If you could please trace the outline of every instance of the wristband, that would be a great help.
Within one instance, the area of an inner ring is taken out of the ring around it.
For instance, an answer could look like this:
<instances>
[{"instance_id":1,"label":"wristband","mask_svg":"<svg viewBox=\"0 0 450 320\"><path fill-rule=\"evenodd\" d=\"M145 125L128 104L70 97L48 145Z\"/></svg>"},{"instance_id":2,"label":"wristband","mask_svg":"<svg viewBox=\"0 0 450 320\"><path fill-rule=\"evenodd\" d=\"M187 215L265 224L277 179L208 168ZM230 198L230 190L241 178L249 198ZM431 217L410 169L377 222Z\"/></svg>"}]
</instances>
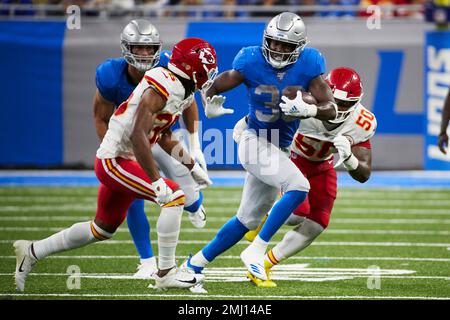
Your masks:
<instances>
[{"instance_id":1,"label":"wristband","mask_svg":"<svg viewBox=\"0 0 450 320\"><path fill-rule=\"evenodd\" d=\"M196 131L192 133L189 133L189 138L188 136L189 144L189 149L192 150L200 149L200 147L198 131Z\"/></svg>"},{"instance_id":2,"label":"wristband","mask_svg":"<svg viewBox=\"0 0 450 320\"><path fill-rule=\"evenodd\" d=\"M343 164L347 171L351 171L356 170L359 164L359 162L357 158L352 154L345 160L344 160Z\"/></svg>"}]
</instances>

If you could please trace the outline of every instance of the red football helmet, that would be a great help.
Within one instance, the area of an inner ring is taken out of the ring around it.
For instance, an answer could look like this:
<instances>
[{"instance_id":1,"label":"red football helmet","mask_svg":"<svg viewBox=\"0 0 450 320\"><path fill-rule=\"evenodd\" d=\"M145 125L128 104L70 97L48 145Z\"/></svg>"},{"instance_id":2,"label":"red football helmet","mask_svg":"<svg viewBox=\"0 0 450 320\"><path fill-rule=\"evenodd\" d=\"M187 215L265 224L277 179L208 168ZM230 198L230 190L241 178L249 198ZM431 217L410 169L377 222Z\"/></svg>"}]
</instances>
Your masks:
<instances>
[{"instance_id":1,"label":"red football helmet","mask_svg":"<svg viewBox=\"0 0 450 320\"><path fill-rule=\"evenodd\" d=\"M187 38L177 43L174 47L168 65L169 70L184 78L194 81L197 89L205 91L211 86L214 79L218 72L216 54L215 50L211 44L204 40L199 38Z\"/></svg>"},{"instance_id":2,"label":"red football helmet","mask_svg":"<svg viewBox=\"0 0 450 320\"><path fill-rule=\"evenodd\" d=\"M339 67L330 71L325 81L330 87L333 93L333 95L338 106L338 113L335 120L329 120L333 123L340 123L346 120L356 108L360 101L363 95L363 89L360 77L356 71L350 68L344 67Z\"/></svg>"}]
</instances>

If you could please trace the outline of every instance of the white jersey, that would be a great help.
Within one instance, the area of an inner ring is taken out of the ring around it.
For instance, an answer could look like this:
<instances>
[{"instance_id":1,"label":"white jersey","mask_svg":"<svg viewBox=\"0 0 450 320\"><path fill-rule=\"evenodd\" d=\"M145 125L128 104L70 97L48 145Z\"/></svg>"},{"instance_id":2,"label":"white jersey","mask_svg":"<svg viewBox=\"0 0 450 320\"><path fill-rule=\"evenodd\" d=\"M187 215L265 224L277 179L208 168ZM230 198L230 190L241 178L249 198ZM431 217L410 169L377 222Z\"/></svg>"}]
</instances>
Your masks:
<instances>
[{"instance_id":1,"label":"white jersey","mask_svg":"<svg viewBox=\"0 0 450 320\"><path fill-rule=\"evenodd\" d=\"M374 114L359 104L353 113L339 126L332 130L327 130L322 121L314 118L309 118L301 121L300 126L294 138L291 148L292 151L309 160L314 161L322 161L330 159L336 151L331 141L338 135L342 135L350 138L352 146L356 145L369 140L375 133L377 123Z\"/></svg>"},{"instance_id":2,"label":"white jersey","mask_svg":"<svg viewBox=\"0 0 450 320\"><path fill-rule=\"evenodd\" d=\"M97 152L97 157L101 159L121 157L135 160L132 144L130 138L134 127L136 111L144 91L150 87L154 88L157 93L166 101L164 108L157 113L152 129L148 136L151 144L155 144L160 138L162 132L174 124L183 110L191 105L194 98L193 93L185 99L185 90L183 86L176 76L170 71L161 67L157 67L146 72L143 78L127 100L122 103L116 110L110 119L107 132Z\"/></svg>"}]
</instances>

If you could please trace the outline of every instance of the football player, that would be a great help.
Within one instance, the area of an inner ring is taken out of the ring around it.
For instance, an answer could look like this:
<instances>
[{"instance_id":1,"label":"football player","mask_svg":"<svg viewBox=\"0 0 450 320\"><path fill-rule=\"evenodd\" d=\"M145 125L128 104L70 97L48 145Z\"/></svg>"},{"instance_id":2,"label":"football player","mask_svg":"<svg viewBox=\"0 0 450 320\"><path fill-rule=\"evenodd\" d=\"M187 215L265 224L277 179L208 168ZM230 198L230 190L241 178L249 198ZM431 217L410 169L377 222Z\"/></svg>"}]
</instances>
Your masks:
<instances>
[{"instance_id":1,"label":"football player","mask_svg":"<svg viewBox=\"0 0 450 320\"><path fill-rule=\"evenodd\" d=\"M293 213L285 223L296 227L292 230L288 231L279 243L265 255L265 263L266 270L268 274L273 266L305 249L327 228L337 192L337 178L333 163L333 153L339 153L339 160L335 166L342 163L352 178L359 182L364 183L369 179L371 172L371 162L372 156L370 140L375 133L377 124L375 116L360 103L363 93L363 87L358 73L351 68L339 67L331 71L325 80L331 89L338 107L338 115L335 120L323 121L312 118L302 120L291 147L291 160L301 171L309 181L311 187L306 199ZM277 286L272 280L262 281L253 277L249 277L257 286L268 287ZM235 129L238 136L243 126L242 119ZM250 232L245 236L249 241L253 237Z\"/></svg>"},{"instance_id":2,"label":"football player","mask_svg":"<svg viewBox=\"0 0 450 320\"><path fill-rule=\"evenodd\" d=\"M233 63L233 69L220 74L205 95L205 112L209 118L233 112L223 107L225 98L219 94L243 84L247 86L249 99L249 122L240 140L238 152L240 161L247 172L241 202L237 214L221 227L214 239L200 251L183 263L183 267L193 272L201 273L203 268L217 256L237 243L248 231L256 228L267 211L272 207L272 212L261 231L249 247L241 253L241 258L250 273L262 280L267 279L263 261L269 241L293 211L305 198L310 187L308 181L289 158L288 150L299 123L299 119L285 116L279 108L280 98L284 92L293 88L309 90L318 101L317 105L308 105L304 103L298 106L292 105L292 110L303 115L325 120L334 120L338 112L332 93L322 77L325 70L325 61L321 53L313 48L305 48L307 44L306 29L302 19L294 13L284 12L271 19L265 29L262 46L244 47L236 56ZM284 191L284 195L274 204L280 189Z\"/></svg>"},{"instance_id":3,"label":"football player","mask_svg":"<svg viewBox=\"0 0 450 320\"><path fill-rule=\"evenodd\" d=\"M100 182L96 214L94 220L75 224L45 239L33 242L20 239L14 243L16 258L15 282L18 290L24 291L26 277L36 263L49 255L81 247L95 242L110 239L125 218L128 210L135 198L156 202L162 208L157 222L158 244L158 270L153 275L157 288L185 288L193 286L202 280L202 276L193 275L176 268L175 253L180 229L181 217L185 201L185 194L174 181L162 178L153 157L152 146L158 143L162 149L184 165L199 185L206 184L208 179L206 172L186 153L177 139L172 139L170 128L177 120L182 111L193 103L195 91L208 89L217 73L217 66L215 50L208 42L198 38L188 38L177 43L173 49L167 68L159 67L148 70L128 99L117 108L109 122L108 129L96 154L95 172Z\"/></svg>"},{"instance_id":4,"label":"football player","mask_svg":"<svg viewBox=\"0 0 450 320\"><path fill-rule=\"evenodd\" d=\"M99 65L96 71L96 83L97 89L94 99L94 117L97 134L101 141L107 130L110 118L117 107L127 99L141 80L147 70L160 66L166 67L171 53L167 50L161 51L162 44L158 30L148 20L138 19L132 21L126 25L121 35L121 46L123 58L109 59ZM202 228L206 222L206 217L202 202L202 195L192 177L182 164L172 160L171 156L162 150L159 144L154 144L152 152L156 163L165 176L178 183L185 193L186 198L185 209L188 213L188 217L195 227ZM131 206L127 215L127 224L140 257L140 263L134 277L141 279L150 279L152 274L156 269L156 260L154 256L150 240L150 226L144 211L144 199L136 199ZM183 112L183 119L189 133L189 152L206 171L206 164L200 147L196 123L198 116L197 106L195 102Z\"/></svg>"}]
</instances>

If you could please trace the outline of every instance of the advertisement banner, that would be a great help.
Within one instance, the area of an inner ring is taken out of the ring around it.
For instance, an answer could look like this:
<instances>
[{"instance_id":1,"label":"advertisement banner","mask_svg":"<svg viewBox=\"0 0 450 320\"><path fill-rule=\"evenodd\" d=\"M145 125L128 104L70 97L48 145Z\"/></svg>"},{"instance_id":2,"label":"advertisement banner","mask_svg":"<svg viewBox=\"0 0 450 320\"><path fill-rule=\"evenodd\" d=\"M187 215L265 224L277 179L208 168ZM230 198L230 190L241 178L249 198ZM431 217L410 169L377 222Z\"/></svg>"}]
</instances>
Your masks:
<instances>
[{"instance_id":1,"label":"advertisement banner","mask_svg":"<svg viewBox=\"0 0 450 320\"><path fill-rule=\"evenodd\" d=\"M444 101L450 86L450 31L432 31L426 33L425 52L424 56L425 58L424 64L425 68L425 91L424 100L426 113L425 122L425 132L424 147L425 156L424 167L428 170L450 170L450 153L444 154L438 149L438 137L440 130ZM448 133L450 136L450 129Z\"/></svg>"}]
</instances>

